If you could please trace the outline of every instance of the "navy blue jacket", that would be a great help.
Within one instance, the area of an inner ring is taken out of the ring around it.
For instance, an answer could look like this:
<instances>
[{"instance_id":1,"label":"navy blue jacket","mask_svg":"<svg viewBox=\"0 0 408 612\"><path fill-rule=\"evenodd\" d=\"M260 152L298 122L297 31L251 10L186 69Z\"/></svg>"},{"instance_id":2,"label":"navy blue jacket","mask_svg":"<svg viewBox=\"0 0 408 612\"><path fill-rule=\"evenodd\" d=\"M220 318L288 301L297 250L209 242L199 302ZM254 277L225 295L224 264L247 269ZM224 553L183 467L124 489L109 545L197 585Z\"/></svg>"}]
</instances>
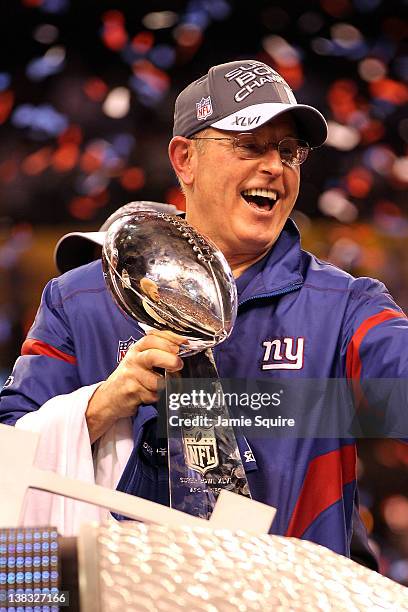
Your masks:
<instances>
[{"instance_id":1,"label":"navy blue jacket","mask_svg":"<svg viewBox=\"0 0 408 612\"><path fill-rule=\"evenodd\" d=\"M408 321L381 282L368 278L356 278L302 250L297 229L289 219L277 242L240 295L238 317L232 336L213 351L221 377L274 380L351 379L355 385L366 379L391 378L408 379ZM37 409L50 398L105 379L114 370L128 346L143 334L135 323L114 304L105 285L100 260L66 273L48 283L44 291L40 307L10 378L1 394L0 421L11 424L28 412ZM352 515L356 492L356 455L355 440L348 437L259 437L247 438L255 460L244 462L253 498L278 507L272 529L273 533L309 539L349 556L352 531ZM134 421L135 448L119 488L165 503L164 484L160 469L150 466L142 442L149 438L156 413L153 406L140 406ZM403 438L403 432L396 430L395 435ZM405 400L399 409L406 412ZM332 407L324 406L329 415Z\"/></svg>"}]
</instances>

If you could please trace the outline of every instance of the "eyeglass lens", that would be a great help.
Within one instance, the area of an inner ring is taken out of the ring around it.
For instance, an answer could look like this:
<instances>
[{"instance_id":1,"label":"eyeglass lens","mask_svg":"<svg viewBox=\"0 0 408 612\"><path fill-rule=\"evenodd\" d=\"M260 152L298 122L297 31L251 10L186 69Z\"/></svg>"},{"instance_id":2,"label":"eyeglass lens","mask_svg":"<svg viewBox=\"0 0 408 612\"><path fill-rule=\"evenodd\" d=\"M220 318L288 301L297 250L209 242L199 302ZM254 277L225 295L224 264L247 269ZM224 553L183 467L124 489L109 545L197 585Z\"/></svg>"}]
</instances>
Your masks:
<instances>
[{"instance_id":1,"label":"eyeglass lens","mask_svg":"<svg viewBox=\"0 0 408 612\"><path fill-rule=\"evenodd\" d=\"M234 138L234 148L237 154L244 159L252 159L263 156L269 148L273 147L277 148L282 161L294 165L298 165L304 162L307 157L309 150L309 146L307 142L296 138L290 137L283 138L279 143L267 143L257 141L252 134L241 134Z\"/></svg>"}]
</instances>

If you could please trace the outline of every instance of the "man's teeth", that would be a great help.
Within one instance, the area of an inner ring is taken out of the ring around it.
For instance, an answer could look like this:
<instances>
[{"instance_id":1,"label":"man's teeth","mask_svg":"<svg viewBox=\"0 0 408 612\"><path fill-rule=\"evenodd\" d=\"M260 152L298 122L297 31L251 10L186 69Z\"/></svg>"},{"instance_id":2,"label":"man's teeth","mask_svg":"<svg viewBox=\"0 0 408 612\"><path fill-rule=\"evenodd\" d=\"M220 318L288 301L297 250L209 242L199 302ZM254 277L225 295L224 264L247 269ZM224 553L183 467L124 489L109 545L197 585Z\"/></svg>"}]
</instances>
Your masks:
<instances>
[{"instance_id":1,"label":"man's teeth","mask_svg":"<svg viewBox=\"0 0 408 612\"><path fill-rule=\"evenodd\" d=\"M271 211L275 204L279 196L277 191L268 189L260 188L254 188L250 189L244 190L241 194L248 204L260 210L267 211Z\"/></svg>"},{"instance_id":2,"label":"man's teeth","mask_svg":"<svg viewBox=\"0 0 408 612\"><path fill-rule=\"evenodd\" d=\"M243 191L242 194L248 196L259 196L274 200L278 199L277 198L277 193L275 190L271 190L260 188L256 188L254 189L248 189Z\"/></svg>"}]
</instances>

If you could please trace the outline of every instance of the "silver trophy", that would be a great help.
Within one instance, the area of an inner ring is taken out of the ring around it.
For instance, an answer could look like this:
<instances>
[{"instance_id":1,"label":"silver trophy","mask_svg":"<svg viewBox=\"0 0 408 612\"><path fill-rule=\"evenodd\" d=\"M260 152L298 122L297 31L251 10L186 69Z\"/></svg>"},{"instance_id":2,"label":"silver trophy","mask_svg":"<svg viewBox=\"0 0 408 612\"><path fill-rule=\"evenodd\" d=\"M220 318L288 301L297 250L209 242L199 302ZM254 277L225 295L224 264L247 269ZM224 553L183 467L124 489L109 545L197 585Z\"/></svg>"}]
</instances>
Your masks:
<instances>
[{"instance_id":1,"label":"silver trophy","mask_svg":"<svg viewBox=\"0 0 408 612\"><path fill-rule=\"evenodd\" d=\"M168 447L169 489L171 507L208 519L222 488L250 497L249 488L233 428L229 424L229 411L225 403L211 348L225 340L231 333L236 318L237 304L236 286L230 269L224 257L217 247L180 217L150 210L141 211L121 217L110 226L103 246L102 257L106 281L116 303L146 331L150 329L170 330L186 338L180 353L184 361L183 370L175 374L165 373L166 392L165 413ZM174 397L191 398L174 408ZM223 426L216 425L222 420Z\"/></svg>"}]
</instances>

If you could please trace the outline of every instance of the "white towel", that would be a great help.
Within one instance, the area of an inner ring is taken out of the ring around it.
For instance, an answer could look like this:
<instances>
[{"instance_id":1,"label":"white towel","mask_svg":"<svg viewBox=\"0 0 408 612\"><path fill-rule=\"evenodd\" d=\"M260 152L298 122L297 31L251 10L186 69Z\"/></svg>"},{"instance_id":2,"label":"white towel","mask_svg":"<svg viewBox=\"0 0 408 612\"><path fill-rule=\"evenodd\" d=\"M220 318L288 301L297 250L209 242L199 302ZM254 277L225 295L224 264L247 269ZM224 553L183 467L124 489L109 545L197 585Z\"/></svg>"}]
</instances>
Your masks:
<instances>
[{"instance_id":1,"label":"white towel","mask_svg":"<svg viewBox=\"0 0 408 612\"><path fill-rule=\"evenodd\" d=\"M40 438L34 464L41 469L54 471L68 477L115 489L133 448L131 418L121 418L96 443L92 452L85 415L89 400L101 382L91 386L83 387L70 394L55 397L46 402L39 410L26 414L15 423L17 428L39 432ZM107 520L110 516L108 511L93 505L45 492L32 489L27 492L21 519L21 526L31 526L50 525L55 526L60 534L66 536L76 536L82 522Z\"/></svg>"}]
</instances>

